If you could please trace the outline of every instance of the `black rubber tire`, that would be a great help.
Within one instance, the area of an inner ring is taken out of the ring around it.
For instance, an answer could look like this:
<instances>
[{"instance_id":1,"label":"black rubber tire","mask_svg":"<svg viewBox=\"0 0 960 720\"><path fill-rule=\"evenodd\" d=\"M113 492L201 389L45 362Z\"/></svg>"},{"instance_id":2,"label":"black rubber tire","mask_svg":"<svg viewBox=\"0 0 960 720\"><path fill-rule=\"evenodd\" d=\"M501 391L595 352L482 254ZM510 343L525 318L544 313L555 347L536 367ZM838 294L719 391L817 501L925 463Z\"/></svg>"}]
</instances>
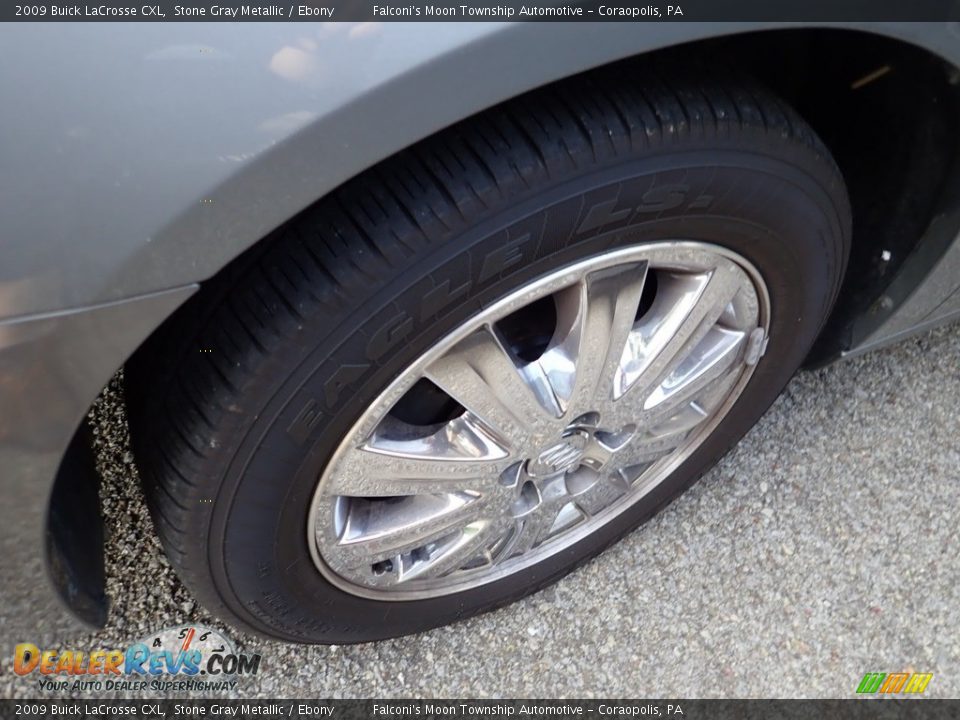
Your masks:
<instances>
[{"instance_id":1,"label":"black rubber tire","mask_svg":"<svg viewBox=\"0 0 960 720\"><path fill-rule=\"evenodd\" d=\"M836 298L848 252L850 212L842 177L826 149L793 110L748 80L712 75L707 69L668 74L647 63L586 74L536 91L449 128L365 172L307 210L205 286L196 300L158 333L128 369L133 436L150 506L165 549L184 582L210 611L250 631L290 641L344 643L368 641L429 629L511 602L559 578L632 530L690 485L754 424L802 362ZM765 278L773 304L769 346L746 390L717 430L668 480L596 533L542 563L480 588L434 599L386 603L349 595L327 582L313 565L306 542L307 508L326 458L379 391L423 351L483 306L555 268L611 248L668 238L698 239L727 246L749 259Z\"/></svg>"}]
</instances>

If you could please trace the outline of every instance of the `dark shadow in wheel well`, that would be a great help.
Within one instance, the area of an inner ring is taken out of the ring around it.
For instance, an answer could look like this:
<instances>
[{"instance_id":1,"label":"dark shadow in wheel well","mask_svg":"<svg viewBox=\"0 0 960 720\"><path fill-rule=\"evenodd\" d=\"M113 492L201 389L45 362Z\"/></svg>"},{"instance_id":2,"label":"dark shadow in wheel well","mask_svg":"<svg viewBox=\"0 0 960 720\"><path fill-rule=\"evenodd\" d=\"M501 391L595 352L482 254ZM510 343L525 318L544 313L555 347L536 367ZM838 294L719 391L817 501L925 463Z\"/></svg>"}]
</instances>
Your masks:
<instances>
[{"instance_id":1,"label":"dark shadow in wheel well","mask_svg":"<svg viewBox=\"0 0 960 720\"><path fill-rule=\"evenodd\" d=\"M106 623L108 608L104 563L104 528L99 499L100 480L95 468L91 432L87 423L83 421L75 434L60 464L50 501L46 534L46 551L47 563L54 585L64 601L79 618L93 627L101 627Z\"/></svg>"},{"instance_id":2,"label":"dark shadow in wheel well","mask_svg":"<svg viewBox=\"0 0 960 720\"><path fill-rule=\"evenodd\" d=\"M929 52L897 40L860 32L829 29L797 29L734 36L698 44L697 51L717 54L758 78L799 112L830 149L847 183L853 214L853 230L850 260L837 303L806 363L817 366L836 358L874 326L905 298L884 293L909 256L920 254L927 266L916 276L918 283L947 248L942 235L926 234L932 221L960 198L954 187L958 176L958 138L960 134L960 71Z\"/></svg>"}]
</instances>

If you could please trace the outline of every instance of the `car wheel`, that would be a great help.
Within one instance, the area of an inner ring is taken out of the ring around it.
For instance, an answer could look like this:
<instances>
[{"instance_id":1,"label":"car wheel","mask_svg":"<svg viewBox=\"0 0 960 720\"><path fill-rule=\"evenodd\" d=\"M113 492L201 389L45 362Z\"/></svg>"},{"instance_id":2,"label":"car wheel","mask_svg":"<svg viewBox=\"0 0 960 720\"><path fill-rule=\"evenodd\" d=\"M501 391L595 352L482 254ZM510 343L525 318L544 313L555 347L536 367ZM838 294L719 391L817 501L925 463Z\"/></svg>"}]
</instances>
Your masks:
<instances>
[{"instance_id":1,"label":"car wheel","mask_svg":"<svg viewBox=\"0 0 960 720\"><path fill-rule=\"evenodd\" d=\"M163 544L181 577L208 609L253 632L293 641L342 643L374 640L433 628L511 602L554 581L635 528L690 485L756 422L802 362L835 300L848 251L850 215L844 184L827 150L793 110L749 81L633 65L578 77L519 98L438 133L357 177L286 225L202 289L200 298L169 323L130 367L132 427L148 498Z\"/></svg>"}]
</instances>

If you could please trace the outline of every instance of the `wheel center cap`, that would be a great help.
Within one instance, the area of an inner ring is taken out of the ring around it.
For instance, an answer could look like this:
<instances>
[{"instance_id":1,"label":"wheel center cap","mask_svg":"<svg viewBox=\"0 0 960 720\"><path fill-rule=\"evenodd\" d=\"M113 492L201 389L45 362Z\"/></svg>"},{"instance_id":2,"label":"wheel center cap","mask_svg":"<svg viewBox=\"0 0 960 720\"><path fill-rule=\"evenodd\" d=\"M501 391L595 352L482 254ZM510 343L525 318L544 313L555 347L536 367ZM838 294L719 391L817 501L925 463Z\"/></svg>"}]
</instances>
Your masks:
<instances>
[{"instance_id":1,"label":"wheel center cap","mask_svg":"<svg viewBox=\"0 0 960 720\"><path fill-rule=\"evenodd\" d=\"M528 461L527 472L531 477L541 477L568 472L576 468L580 463L589 440L589 434L579 429L566 435L559 442L541 451L537 457Z\"/></svg>"}]
</instances>

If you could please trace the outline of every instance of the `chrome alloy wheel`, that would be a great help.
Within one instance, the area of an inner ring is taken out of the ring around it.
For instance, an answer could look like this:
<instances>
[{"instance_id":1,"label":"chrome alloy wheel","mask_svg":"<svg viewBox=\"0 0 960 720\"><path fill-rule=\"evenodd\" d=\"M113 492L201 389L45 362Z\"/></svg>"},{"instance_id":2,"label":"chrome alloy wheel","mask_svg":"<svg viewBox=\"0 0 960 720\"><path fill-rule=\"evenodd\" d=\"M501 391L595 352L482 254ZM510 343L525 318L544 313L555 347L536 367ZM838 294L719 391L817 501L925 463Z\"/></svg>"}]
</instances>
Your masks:
<instances>
[{"instance_id":1,"label":"chrome alloy wheel","mask_svg":"<svg viewBox=\"0 0 960 720\"><path fill-rule=\"evenodd\" d=\"M408 367L361 416L331 458L320 479L311 506L307 540L316 565L328 580L351 594L383 600L408 600L449 594L494 581L563 550L611 520L671 474L713 430L740 395L765 347L770 304L763 281L747 260L724 248L699 242L676 241L619 250L578 262L523 286L463 324Z\"/></svg>"}]
</instances>

